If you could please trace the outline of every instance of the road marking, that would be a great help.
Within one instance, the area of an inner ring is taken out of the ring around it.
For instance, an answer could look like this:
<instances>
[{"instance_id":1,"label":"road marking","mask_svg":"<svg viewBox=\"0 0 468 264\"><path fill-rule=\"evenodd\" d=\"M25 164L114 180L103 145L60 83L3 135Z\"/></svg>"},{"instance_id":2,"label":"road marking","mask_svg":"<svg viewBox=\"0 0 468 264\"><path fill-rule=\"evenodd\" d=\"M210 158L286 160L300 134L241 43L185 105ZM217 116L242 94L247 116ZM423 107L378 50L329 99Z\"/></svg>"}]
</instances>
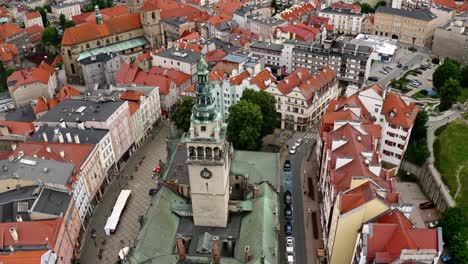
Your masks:
<instances>
[{"instance_id":1,"label":"road marking","mask_svg":"<svg viewBox=\"0 0 468 264\"><path fill-rule=\"evenodd\" d=\"M317 136L317 134L313 133L315 134L309 133L303 138L308 139L315 139Z\"/></svg>"}]
</instances>

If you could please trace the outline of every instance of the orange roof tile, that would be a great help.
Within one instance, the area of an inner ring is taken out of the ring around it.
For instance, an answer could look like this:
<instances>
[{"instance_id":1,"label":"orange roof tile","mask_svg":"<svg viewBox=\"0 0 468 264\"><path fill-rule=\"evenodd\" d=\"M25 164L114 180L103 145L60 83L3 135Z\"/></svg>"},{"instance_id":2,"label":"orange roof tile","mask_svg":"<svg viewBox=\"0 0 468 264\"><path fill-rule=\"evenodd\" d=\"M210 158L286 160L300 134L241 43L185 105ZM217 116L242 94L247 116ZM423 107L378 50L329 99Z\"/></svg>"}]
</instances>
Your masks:
<instances>
[{"instance_id":1,"label":"orange roof tile","mask_svg":"<svg viewBox=\"0 0 468 264\"><path fill-rule=\"evenodd\" d=\"M269 70L268 69L264 69L256 75L250 79L250 84L254 84L255 85L262 90L264 90L269 87L270 84L276 82L276 80Z\"/></svg>"},{"instance_id":2,"label":"orange roof tile","mask_svg":"<svg viewBox=\"0 0 468 264\"><path fill-rule=\"evenodd\" d=\"M5 24L0 24L0 42L4 42L9 38L16 34L19 34L23 32L23 29L19 27L15 24L9 22Z\"/></svg>"},{"instance_id":3,"label":"orange roof tile","mask_svg":"<svg viewBox=\"0 0 468 264\"><path fill-rule=\"evenodd\" d=\"M218 11L219 13L223 13L227 15L232 17L234 11L244 5L243 1L231 0L226 0L215 3L211 8L214 10Z\"/></svg>"},{"instance_id":4,"label":"orange roof tile","mask_svg":"<svg viewBox=\"0 0 468 264\"><path fill-rule=\"evenodd\" d=\"M210 16L207 11L197 11L192 14L188 16L187 15L187 20L190 21L195 22L199 22L201 23L207 21L210 17Z\"/></svg>"},{"instance_id":5,"label":"orange roof tile","mask_svg":"<svg viewBox=\"0 0 468 264\"><path fill-rule=\"evenodd\" d=\"M133 90L126 90L120 97L120 99L130 101L134 101L139 102L141 97L144 96L145 96L145 94L141 92Z\"/></svg>"},{"instance_id":6,"label":"orange roof tile","mask_svg":"<svg viewBox=\"0 0 468 264\"><path fill-rule=\"evenodd\" d=\"M95 146L92 144L79 144L69 143L47 142L24 142L18 146L13 153L13 155L19 154L19 151L23 151L24 155L31 156L43 157L46 159L69 163L73 163L75 166L75 170L79 171L81 167L90 153L91 153ZM64 151L64 157L60 156L60 151ZM49 153L47 147L51 148Z\"/></svg>"},{"instance_id":7,"label":"orange roof tile","mask_svg":"<svg viewBox=\"0 0 468 264\"><path fill-rule=\"evenodd\" d=\"M19 54L19 52L15 45L14 44L6 43L0 43L0 60L4 62L7 62L11 61L14 57L15 56Z\"/></svg>"},{"instance_id":8,"label":"orange roof tile","mask_svg":"<svg viewBox=\"0 0 468 264\"><path fill-rule=\"evenodd\" d=\"M30 122L9 121L0 120L0 127L7 127L9 131L10 134L21 135L29 135L33 133L34 131L34 124ZM1 133L0 131L0 135L2 135Z\"/></svg>"},{"instance_id":9,"label":"orange roof tile","mask_svg":"<svg viewBox=\"0 0 468 264\"><path fill-rule=\"evenodd\" d=\"M392 203L386 199L382 197L378 196L377 191L382 188L369 181L365 183L346 192L341 196L340 211L341 214L344 214L357 208L378 197L383 201L384 201L388 204ZM396 194L398 193L393 193Z\"/></svg>"},{"instance_id":10,"label":"orange roof tile","mask_svg":"<svg viewBox=\"0 0 468 264\"><path fill-rule=\"evenodd\" d=\"M226 56L229 54L224 51L225 50L220 49L216 49L216 50L211 51L205 54L206 57L205 60L207 63L211 62L215 62L215 63L221 60Z\"/></svg>"},{"instance_id":11,"label":"orange roof tile","mask_svg":"<svg viewBox=\"0 0 468 264\"><path fill-rule=\"evenodd\" d=\"M60 102L66 99L68 99L72 97L73 96L78 96L82 93L80 91L75 88L71 86L66 84L60 89L57 95L57 100Z\"/></svg>"},{"instance_id":12,"label":"orange roof tile","mask_svg":"<svg viewBox=\"0 0 468 264\"><path fill-rule=\"evenodd\" d=\"M50 72L44 67L41 68L37 67L26 69L24 70L16 71L8 77L7 82L8 86L11 87L12 92L16 90L20 86L29 84L34 83L40 83L47 84L51 76Z\"/></svg>"},{"instance_id":13,"label":"orange roof tile","mask_svg":"<svg viewBox=\"0 0 468 264\"><path fill-rule=\"evenodd\" d=\"M63 219L62 217L58 217L58 218L54 220L36 221L14 222L8 222L0 223L0 233L3 238L3 247L16 246L46 246L49 248L54 248L57 238L58 233L62 223ZM10 228L16 228L18 235L18 242L14 241L12 236L9 233Z\"/></svg>"},{"instance_id":14,"label":"orange roof tile","mask_svg":"<svg viewBox=\"0 0 468 264\"><path fill-rule=\"evenodd\" d=\"M126 63L125 62L121 64L119 71L116 76L115 80L117 84L127 84L132 83L134 79L138 70L138 69L137 65Z\"/></svg>"},{"instance_id":15,"label":"orange roof tile","mask_svg":"<svg viewBox=\"0 0 468 264\"><path fill-rule=\"evenodd\" d=\"M198 11L199 10L194 7L189 5L180 4L177 8L168 9L164 9L162 10L160 15L162 20L163 19L173 18L180 17L186 17L192 15Z\"/></svg>"},{"instance_id":16,"label":"orange roof tile","mask_svg":"<svg viewBox=\"0 0 468 264\"><path fill-rule=\"evenodd\" d=\"M128 102L129 106L130 115L133 116L133 115L138 109L140 105L140 104L141 103L137 102L130 101Z\"/></svg>"},{"instance_id":17,"label":"orange roof tile","mask_svg":"<svg viewBox=\"0 0 468 264\"><path fill-rule=\"evenodd\" d=\"M41 17L41 14L39 12L35 11L36 12L32 12L25 14L25 16L28 20Z\"/></svg>"},{"instance_id":18,"label":"orange roof tile","mask_svg":"<svg viewBox=\"0 0 468 264\"><path fill-rule=\"evenodd\" d=\"M382 114L385 115L386 121L391 124L398 125L409 129L413 124L419 110L415 103L408 104L397 94L390 92L388 92L384 101L382 109Z\"/></svg>"},{"instance_id":19,"label":"orange roof tile","mask_svg":"<svg viewBox=\"0 0 468 264\"><path fill-rule=\"evenodd\" d=\"M244 79L248 78L250 75L250 73L246 70L243 71L243 72L238 75L233 77L229 79L230 84L233 85L240 85Z\"/></svg>"},{"instance_id":20,"label":"orange roof tile","mask_svg":"<svg viewBox=\"0 0 468 264\"><path fill-rule=\"evenodd\" d=\"M118 34L136 29L141 28L140 15L138 14L128 14L109 18L108 20L104 20L102 25L98 25L95 21L92 21L74 26L66 29L65 30L62 41L62 45L66 46L70 46L76 44L98 39L116 34Z\"/></svg>"},{"instance_id":21,"label":"orange roof tile","mask_svg":"<svg viewBox=\"0 0 468 264\"><path fill-rule=\"evenodd\" d=\"M208 78L210 80L222 81L225 77L225 73L222 70L212 69L213 70L209 73Z\"/></svg>"},{"instance_id":22,"label":"orange roof tile","mask_svg":"<svg viewBox=\"0 0 468 264\"><path fill-rule=\"evenodd\" d=\"M114 17L128 14L128 9L127 5L123 4L124 5L118 5L100 10L100 11L103 21L109 20L109 19ZM80 24L87 22L91 22L95 20L95 13L96 12L92 11L91 12L83 13L72 17L73 22L77 25Z\"/></svg>"},{"instance_id":23,"label":"orange roof tile","mask_svg":"<svg viewBox=\"0 0 468 264\"><path fill-rule=\"evenodd\" d=\"M49 108L48 104L44 98L40 97L37 99L37 103L33 110L34 110L34 113L37 114L45 112L49 110Z\"/></svg>"},{"instance_id":24,"label":"orange roof tile","mask_svg":"<svg viewBox=\"0 0 468 264\"><path fill-rule=\"evenodd\" d=\"M161 11L169 9L176 9L180 7L181 5L182 4L174 0L146 0L148 1L144 1L144 5L138 10L143 11L150 11L158 9L162 10Z\"/></svg>"},{"instance_id":25,"label":"orange roof tile","mask_svg":"<svg viewBox=\"0 0 468 264\"><path fill-rule=\"evenodd\" d=\"M191 76L180 71L178 71L174 69L168 69L163 67L157 66L153 66L149 71L148 73L156 75L160 75L168 78L177 85L181 85L187 82L187 81L191 80Z\"/></svg>"},{"instance_id":26,"label":"orange roof tile","mask_svg":"<svg viewBox=\"0 0 468 264\"><path fill-rule=\"evenodd\" d=\"M216 26L217 25L223 22L226 22L231 20L232 18L229 16L225 14L221 14L213 16L206 21L206 23L212 24Z\"/></svg>"},{"instance_id":27,"label":"orange roof tile","mask_svg":"<svg viewBox=\"0 0 468 264\"><path fill-rule=\"evenodd\" d=\"M348 4L340 2L335 2L330 5L331 7L345 9L350 9L356 12L360 12L361 11L361 7L359 5L353 4Z\"/></svg>"},{"instance_id":28,"label":"orange roof tile","mask_svg":"<svg viewBox=\"0 0 468 264\"><path fill-rule=\"evenodd\" d=\"M446 7L452 9L457 9L458 6L454 0L433 0L432 3L437 5L439 6Z\"/></svg>"},{"instance_id":29,"label":"orange roof tile","mask_svg":"<svg viewBox=\"0 0 468 264\"><path fill-rule=\"evenodd\" d=\"M11 252L6 254L2 254L2 263L5 264L34 264L41 263L41 259L42 255L47 252L44 250L39 250L37 251L19 251Z\"/></svg>"},{"instance_id":30,"label":"orange roof tile","mask_svg":"<svg viewBox=\"0 0 468 264\"><path fill-rule=\"evenodd\" d=\"M362 89L362 91L364 91L370 89L374 90L377 94L383 97L384 93L384 91L381 85L377 83L373 83L373 84L367 86Z\"/></svg>"},{"instance_id":31,"label":"orange roof tile","mask_svg":"<svg viewBox=\"0 0 468 264\"><path fill-rule=\"evenodd\" d=\"M461 6L457 8L457 12L459 13L468 12L468 3L466 0Z\"/></svg>"}]
</instances>

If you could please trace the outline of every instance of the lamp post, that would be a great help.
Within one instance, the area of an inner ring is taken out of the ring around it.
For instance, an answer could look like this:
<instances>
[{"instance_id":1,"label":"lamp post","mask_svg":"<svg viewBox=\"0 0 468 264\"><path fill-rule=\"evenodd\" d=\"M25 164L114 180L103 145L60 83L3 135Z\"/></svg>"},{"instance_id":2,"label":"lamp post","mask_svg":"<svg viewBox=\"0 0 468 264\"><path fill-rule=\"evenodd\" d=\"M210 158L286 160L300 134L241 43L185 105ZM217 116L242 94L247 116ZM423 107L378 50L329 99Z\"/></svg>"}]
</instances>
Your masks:
<instances>
[{"instance_id":1,"label":"lamp post","mask_svg":"<svg viewBox=\"0 0 468 264\"><path fill-rule=\"evenodd\" d=\"M307 213L307 223L306 228L308 228L310 216L311 212L311 210L312 209L308 208Z\"/></svg>"}]
</instances>

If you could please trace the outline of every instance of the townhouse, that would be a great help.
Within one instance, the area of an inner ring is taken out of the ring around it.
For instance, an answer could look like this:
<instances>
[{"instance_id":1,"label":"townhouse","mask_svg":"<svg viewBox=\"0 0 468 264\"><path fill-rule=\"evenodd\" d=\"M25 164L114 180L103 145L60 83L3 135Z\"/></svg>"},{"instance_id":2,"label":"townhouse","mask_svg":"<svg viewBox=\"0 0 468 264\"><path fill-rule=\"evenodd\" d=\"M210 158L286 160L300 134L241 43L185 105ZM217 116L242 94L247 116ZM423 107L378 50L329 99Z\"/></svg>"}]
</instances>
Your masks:
<instances>
[{"instance_id":1,"label":"townhouse","mask_svg":"<svg viewBox=\"0 0 468 264\"><path fill-rule=\"evenodd\" d=\"M354 35L360 33L362 28L362 23L364 16L360 11L360 7L356 8L355 9L355 5L342 5L335 7L332 5L320 10L318 13L319 16L328 18L330 19L330 23L334 25L333 32L341 34L350 34Z\"/></svg>"},{"instance_id":2,"label":"townhouse","mask_svg":"<svg viewBox=\"0 0 468 264\"><path fill-rule=\"evenodd\" d=\"M6 69L10 69L15 68L20 64L20 60L19 51L17 47L13 44L5 43L0 43L0 59Z\"/></svg>"},{"instance_id":3,"label":"townhouse","mask_svg":"<svg viewBox=\"0 0 468 264\"><path fill-rule=\"evenodd\" d=\"M24 21L25 28L32 27L30 26L37 25L43 27L44 27L41 14L39 12L35 11L33 12L32 12L25 14L23 23Z\"/></svg>"},{"instance_id":4,"label":"townhouse","mask_svg":"<svg viewBox=\"0 0 468 264\"><path fill-rule=\"evenodd\" d=\"M62 101L55 107L36 120L35 123L40 126L62 127L65 128L69 127L86 128L108 129L110 132L112 147L114 151L114 159L118 168L120 168L121 163L128 158L132 151L132 146L134 143L134 133L131 124L128 102L124 101L103 101L79 100L67 99Z\"/></svg>"},{"instance_id":5,"label":"townhouse","mask_svg":"<svg viewBox=\"0 0 468 264\"><path fill-rule=\"evenodd\" d=\"M189 75L190 75L192 79L192 83L197 80L196 70L197 72L196 66L198 62L201 57L201 54L189 50L181 49L177 48L179 47L173 47L151 55L152 59L152 66L159 66L168 69L173 69Z\"/></svg>"},{"instance_id":6,"label":"townhouse","mask_svg":"<svg viewBox=\"0 0 468 264\"><path fill-rule=\"evenodd\" d=\"M339 96L340 90L338 87L338 81L336 78L336 73L329 67L312 74L309 70L303 68L299 68L286 77L276 85L272 85L265 90L276 98L276 110L281 120L281 128L296 131L306 131L319 121L326 109L330 100L335 99Z\"/></svg>"},{"instance_id":7,"label":"townhouse","mask_svg":"<svg viewBox=\"0 0 468 264\"><path fill-rule=\"evenodd\" d=\"M58 19L63 14L67 20L72 20L72 16L76 16L81 14L81 11L80 4L75 2L70 2L68 3L60 3L51 6L51 10L54 17Z\"/></svg>"},{"instance_id":8,"label":"townhouse","mask_svg":"<svg viewBox=\"0 0 468 264\"><path fill-rule=\"evenodd\" d=\"M8 89L15 105L17 107L23 106L28 104L33 100L39 97L52 98L57 87L57 77L54 68L43 61L39 66L14 72L8 77L7 82Z\"/></svg>"}]
</instances>

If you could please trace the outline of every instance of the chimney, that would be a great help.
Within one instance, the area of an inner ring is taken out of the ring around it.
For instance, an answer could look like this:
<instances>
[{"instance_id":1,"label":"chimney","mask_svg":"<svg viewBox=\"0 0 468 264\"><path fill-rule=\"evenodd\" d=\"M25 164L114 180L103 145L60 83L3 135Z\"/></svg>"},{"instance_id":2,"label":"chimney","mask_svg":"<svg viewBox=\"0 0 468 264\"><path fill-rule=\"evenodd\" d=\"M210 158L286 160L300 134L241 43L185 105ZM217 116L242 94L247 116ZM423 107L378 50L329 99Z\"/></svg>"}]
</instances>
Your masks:
<instances>
[{"instance_id":1,"label":"chimney","mask_svg":"<svg viewBox=\"0 0 468 264\"><path fill-rule=\"evenodd\" d=\"M65 154L63 150L60 150L60 155L63 159Z\"/></svg>"},{"instance_id":2,"label":"chimney","mask_svg":"<svg viewBox=\"0 0 468 264\"><path fill-rule=\"evenodd\" d=\"M75 134L74 136L75 142L76 144L80 144L80 139L78 134Z\"/></svg>"},{"instance_id":3,"label":"chimney","mask_svg":"<svg viewBox=\"0 0 468 264\"><path fill-rule=\"evenodd\" d=\"M44 141L44 142L48 142L48 138L46 132L43 132L42 134Z\"/></svg>"},{"instance_id":4,"label":"chimney","mask_svg":"<svg viewBox=\"0 0 468 264\"><path fill-rule=\"evenodd\" d=\"M71 138L71 133L70 132L66 132L67 141L70 143L73 143L72 136Z\"/></svg>"},{"instance_id":5,"label":"chimney","mask_svg":"<svg viewBox=\"0 0 468 264\"><path fill-rule=\"evenodd\" d=\"M253 198L256 199L260 197L260 191L258 186L254 186L253 191Z\"/></svg>"},{"instance_id":6,"label":"chimney","mask_svg":"<svg viewBox=\"0 0 468 264\"><path fill-rule=\"evenodd\" d=\"M60 143L64 143L64 138L62 133L60 133L59 132L58 137Z\"/></svg>"},{"instance_id":7,"label":"chimney","mask_svg":"<svg viewBox=\"0 0 468 264\"><path fill-rule=\"evenodd\" d=\"M46 146L46 150L49 154L51 151L51 150L50 146Z\"/></svg>"},{"instance_id":8,"label":"chimney","mask_svg":"<svg viewBox=\"0 0 468 264\"><path fill-rule=\"evenodd\" d=\"M179 260L181 261L185 261L187 259L185 249L183 238L181 234L177 234L176 239L177 243L177 247L179 256Z\"/></svg>"},{"instance_id":9,"label":"chimney","mask_svg":"<svg viewBox=\"0 0 468 264\"><path fill-rule=\"evenodd\" d=\"M15 242L18 242L19 239L18 234L16 228L10 228L10 230L9 230L12 237Z\"/></svg>"},{"instance_id":10,"label":"chimney","mask_svg":"<svg viewBox=\"0 0 468 264\"><path fill-rule=\"evenodd\" d=\"M215 264L219 264L220 262L220 257L219 240L219 236L213 236L212 239L212 257L213 261Z\"/></svg>"},{"instance_id":11,"label":"chimney","mask_svg":"<svg viewBox=\"0 0 468 264\"><path fill-rule=\"evenodd\" d=\"M246 245L248 246L245 246L244 251L244 263L247 263L250 259L250 246Z\"/></svg>"}]
</instances>

